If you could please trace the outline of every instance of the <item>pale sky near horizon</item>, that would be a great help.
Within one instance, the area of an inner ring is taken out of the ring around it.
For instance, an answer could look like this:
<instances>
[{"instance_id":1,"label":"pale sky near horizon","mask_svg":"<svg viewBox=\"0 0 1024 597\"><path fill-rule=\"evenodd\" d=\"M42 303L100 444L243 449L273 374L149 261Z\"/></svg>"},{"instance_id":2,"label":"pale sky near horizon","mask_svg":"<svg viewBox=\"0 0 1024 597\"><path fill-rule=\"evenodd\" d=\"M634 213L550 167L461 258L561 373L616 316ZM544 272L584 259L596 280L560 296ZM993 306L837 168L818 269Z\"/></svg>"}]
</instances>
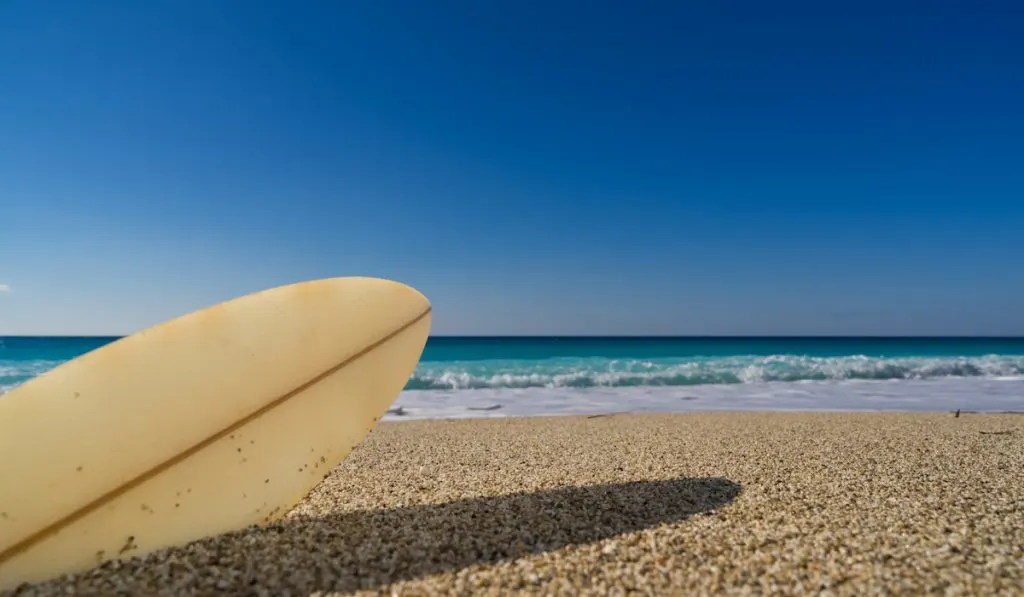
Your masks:
<instances>
[{"instance_id":1,"label":"pale sky near horizon","mask_svg":"<svg viewBox=\"0 0 1024 597\"><path fill-rule=\"evenodd\" d=\"M1023 111L1024 3L767 3L478 3L393 1L341 3L307 1L103 2L11 0L0 9L0 334L121 335L238 295L290 282L341 274L395 278L419 288L434 303L436 334L1024 335L1024 115Z\"/></svg>"}]
</instances>

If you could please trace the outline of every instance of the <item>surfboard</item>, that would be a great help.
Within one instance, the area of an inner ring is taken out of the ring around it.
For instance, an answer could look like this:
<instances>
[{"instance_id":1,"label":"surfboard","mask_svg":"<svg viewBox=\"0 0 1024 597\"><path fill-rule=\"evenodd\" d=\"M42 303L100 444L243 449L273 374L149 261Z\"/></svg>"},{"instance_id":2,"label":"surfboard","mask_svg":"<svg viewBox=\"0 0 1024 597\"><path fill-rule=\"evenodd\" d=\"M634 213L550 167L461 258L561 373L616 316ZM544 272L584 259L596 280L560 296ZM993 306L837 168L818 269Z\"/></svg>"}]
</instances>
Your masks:
<instances>
[{"instance_id":1,"label":"surfboard","mask_svg":"<svg viewBox=\"0 0 1024 597\"><path fill-rule=\"evenodd\" d=\"M281 518L361 442L400 393L419 361L431 326L431 304L420 292L396 281L344 276L286 285L223 302L127 336L63 364L0 397L0 590L84 570L113 559L125 558Z\"/></svg>"}]
</instances>

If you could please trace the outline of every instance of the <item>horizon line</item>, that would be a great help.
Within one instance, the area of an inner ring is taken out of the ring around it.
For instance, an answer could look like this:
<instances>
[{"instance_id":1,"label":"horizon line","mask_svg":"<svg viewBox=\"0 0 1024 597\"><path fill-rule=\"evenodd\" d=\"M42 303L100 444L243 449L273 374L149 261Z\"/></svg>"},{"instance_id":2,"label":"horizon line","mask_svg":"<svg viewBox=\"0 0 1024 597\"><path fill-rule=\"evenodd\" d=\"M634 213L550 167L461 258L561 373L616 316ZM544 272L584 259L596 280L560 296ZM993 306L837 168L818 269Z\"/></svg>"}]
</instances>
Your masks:
<instances>
[{"instance_id":1,"label":"horizon line","mask_svg":"<svg viewBox=\"0 0 1024 597\"><path fill-rule=\"evenodd\" d=\"M431 334L427 338L448 339L542 339L619 339L702 340L736 339L740 340L761 339L789 340L812 339L855 339L859 340L884 339L981 339L1004 340L1024 340L1024 335L919 334L915 335L843 334L699 334L691 335L661 334L655 335L641 334ZM118 339L128 337L138 332L127 334L0 334L0 338L48 338L71 339Z\"/></svg>"}]
</instances>

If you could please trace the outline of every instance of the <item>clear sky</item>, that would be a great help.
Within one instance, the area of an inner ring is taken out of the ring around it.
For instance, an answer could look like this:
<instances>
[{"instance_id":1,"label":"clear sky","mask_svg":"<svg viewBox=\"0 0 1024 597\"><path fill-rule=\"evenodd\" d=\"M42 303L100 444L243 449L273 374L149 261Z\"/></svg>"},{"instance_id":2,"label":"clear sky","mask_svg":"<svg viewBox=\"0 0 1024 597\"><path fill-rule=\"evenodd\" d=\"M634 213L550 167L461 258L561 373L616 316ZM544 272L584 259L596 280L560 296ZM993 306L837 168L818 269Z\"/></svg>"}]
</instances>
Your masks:
<instances>
[{"instance_id":1,"label":"clear sky","mask_svg":"<svg viewBox=\"0 0 1024 597\"><path fill-rule=\"evenodd\" d=\"M1024 2L1000 2L554 2L162 0L6 0L0 4L0 334L123 334L225 299L280 284L335 275L374 275L410 282L433 300L437 334L1024 334Z\"/></svg>"}]
</instances>

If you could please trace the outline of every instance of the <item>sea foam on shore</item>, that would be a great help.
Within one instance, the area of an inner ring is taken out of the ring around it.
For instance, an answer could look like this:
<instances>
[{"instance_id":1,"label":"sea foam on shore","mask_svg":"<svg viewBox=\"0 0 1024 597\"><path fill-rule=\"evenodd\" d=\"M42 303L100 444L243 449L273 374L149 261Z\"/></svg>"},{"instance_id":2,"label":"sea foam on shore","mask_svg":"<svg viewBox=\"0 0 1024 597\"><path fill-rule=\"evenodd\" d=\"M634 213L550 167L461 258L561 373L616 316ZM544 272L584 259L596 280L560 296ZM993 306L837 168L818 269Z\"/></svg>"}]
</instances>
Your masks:
<instances>
[{"instance_id":1,"label":"sea foam on shore","mask_svg":"<svg viewBox=\"0 0 1024 597\"><path fill-rule=\"evenodd\" d=\"M686 386L642 386L630 387L491 389L440 391L405 390L384 420L428 418L473 418L517 416L592 414L616 412L670 413L675 412L752 410L881 411L940 411L971 410L994 412L1024 410L1024 377L991 378L979 377L946 377L926 380L871 380L772 382Z\"/></svg>"}]
</instances>

